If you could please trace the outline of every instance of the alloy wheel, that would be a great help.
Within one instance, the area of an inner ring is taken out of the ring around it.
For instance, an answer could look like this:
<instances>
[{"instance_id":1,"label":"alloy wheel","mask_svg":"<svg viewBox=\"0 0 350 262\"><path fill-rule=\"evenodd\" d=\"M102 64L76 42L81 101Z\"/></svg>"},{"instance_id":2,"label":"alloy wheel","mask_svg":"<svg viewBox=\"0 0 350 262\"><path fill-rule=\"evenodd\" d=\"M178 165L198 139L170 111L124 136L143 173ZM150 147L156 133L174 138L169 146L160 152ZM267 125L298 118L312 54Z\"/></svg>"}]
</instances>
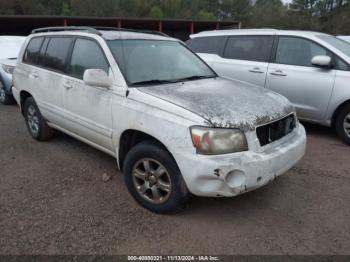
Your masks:
<instances>
[{"instance_id":1,"label":"alloy wheel","mask_svg":"<svg viewBox=\"0 0 350 262\"><path fill-rule=\"evenodd\" d=\"M32 134L36 136L38 134L39 130L39 120L38 113L36 109L33 105L31 105L28 107L27 114L27 119L29 128Z\"/></svg>"},{"instance_id":2,"label":"alloy wheel","mask_svg":"<svg viewBox=\"0 0 350 262\"><path fill-rule=\"evenodd\" d=\"M171 179L169 174L165 167L162 164L155 160L150 158L145 158L138 161L134 166L132 173L134 186L141 197L153 204L161 204L167 201L170 195L172 190Z\"/></svg>"}]
</instances>

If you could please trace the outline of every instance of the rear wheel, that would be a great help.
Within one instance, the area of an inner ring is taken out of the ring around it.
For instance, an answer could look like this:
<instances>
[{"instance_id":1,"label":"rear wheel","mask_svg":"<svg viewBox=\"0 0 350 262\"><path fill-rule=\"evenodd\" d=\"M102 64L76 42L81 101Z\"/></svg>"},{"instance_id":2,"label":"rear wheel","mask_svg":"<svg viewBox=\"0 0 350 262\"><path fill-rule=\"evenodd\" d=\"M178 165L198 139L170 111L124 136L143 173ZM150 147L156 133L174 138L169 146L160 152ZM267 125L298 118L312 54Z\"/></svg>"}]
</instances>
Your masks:
<instances>
[{"instance_id":1,"label":"rear wheel","mask_svg":"<svg viewBox=\"0 0 350 262\"><path fill-rule=\"evenodd\" d=\"M181 210L189 195L188 191L179 169L172 157L166 150L154 143L149 142L145 142L135 146L128 154L124 163L125 182L130 193L139 204L151 211L157 213L169 213Z\"/></svg>"},{"instance_id":2,"label":"rear wheel","mask_svg":"<svg viewBox=\"0 0 350 262\"><path fill-rule=\"evenodd\" d=\"M350 104L348 105L346 105L340 112L337 117L336 122L336 128L338 135L343 141L349 145L350 145Z\"/></svg>"},{"instance_id":3,"label":"rear wheel","mask_svg":"<svg viewBox=\"0 0 350 262\"><path fill-rule=\"evenodd\" d=\"M24 111L23 109L26 125L28 130L32 137L36 140L40 141L44 141L48 140L53 137L54 133L54 130L49 127L46 123L46 122L42 116L33 98L29 97L30 98L27 98L24 104Z\"/></svg>"},{"instance_id":4,"label":"rear wheel","mask_svg":"<svg viewBox=\"0 0 350 262\"><path fill-rule=\"evenodd\" d=\"M15 101L12 95L8 95L5 91L4 86L1 82L0 84L0 103L4 104L5 105L10 105L15 103Z\"/></svg>"}]
</instances>

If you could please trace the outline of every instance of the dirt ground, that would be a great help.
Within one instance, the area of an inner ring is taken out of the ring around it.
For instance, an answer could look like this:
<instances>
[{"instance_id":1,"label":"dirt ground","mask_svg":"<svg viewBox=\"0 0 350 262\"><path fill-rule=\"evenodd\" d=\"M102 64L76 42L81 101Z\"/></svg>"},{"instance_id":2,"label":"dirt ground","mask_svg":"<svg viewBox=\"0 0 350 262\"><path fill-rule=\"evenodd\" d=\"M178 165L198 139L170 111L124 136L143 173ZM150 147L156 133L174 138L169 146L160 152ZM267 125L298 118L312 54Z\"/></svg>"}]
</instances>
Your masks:
<instances>
[{"instance_id":1,"label":"dirt ground","mask_svg":"<svg viewBox=\"0 0 350 262\"><path fill-rule=\"evenodd\" d=\"M339 141L332 130L316 126L307 126L308 136L308 148L306 156L297 166L274 182L264 188L235 198L223 199L192 198L184 212L170 216L155 215L143 209L136 204L127 191L120 174L116 169L116 161L111 157L65 135L60 134L50 142L42 143L35 142L28 134L22 117L17 106L0 106L0 254L150 254L154 255L165 254L318 254L350 254L350 148ZM103 182L103 173L114 176L111 181Z\"/></svg>"}]
</instances>

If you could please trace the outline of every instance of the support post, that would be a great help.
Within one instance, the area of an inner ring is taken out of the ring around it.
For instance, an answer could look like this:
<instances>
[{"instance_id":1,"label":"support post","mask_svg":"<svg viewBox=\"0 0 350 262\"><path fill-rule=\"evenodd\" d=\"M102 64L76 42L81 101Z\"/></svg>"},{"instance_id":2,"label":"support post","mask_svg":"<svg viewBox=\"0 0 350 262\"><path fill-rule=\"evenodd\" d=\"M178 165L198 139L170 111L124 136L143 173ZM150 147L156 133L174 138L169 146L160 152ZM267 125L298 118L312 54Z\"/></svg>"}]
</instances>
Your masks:
<instances>
[{"instance_id":1,"label":"support post","mask_svg":"<svg viewBox=\"0 0 350 262\"><path fill-rule=\"evenodd\" d=\"M163 25L162 21L159 21L158 28L159 32L163 32Z\"/></svg>"}]
</instances>

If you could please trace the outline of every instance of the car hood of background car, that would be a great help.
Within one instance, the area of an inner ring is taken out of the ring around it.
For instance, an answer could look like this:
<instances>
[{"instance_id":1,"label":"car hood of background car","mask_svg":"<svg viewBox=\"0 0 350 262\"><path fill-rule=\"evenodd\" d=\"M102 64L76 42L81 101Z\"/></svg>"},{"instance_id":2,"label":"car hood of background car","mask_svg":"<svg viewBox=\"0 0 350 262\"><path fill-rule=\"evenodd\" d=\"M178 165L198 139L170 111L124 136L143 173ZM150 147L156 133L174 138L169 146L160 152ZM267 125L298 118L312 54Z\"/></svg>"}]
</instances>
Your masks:
<instances>
[{"instance_id":1,"label":"car hood of background car","mask_svg":"<svg viewBox=\"0 0 350 262\"><path fill-rule=\"evenodd\" d=\"M8 59L0 59L0 64L11 66L14 66L15 67L17 63L17 58L12 58Z\"/></svg>"},{"instance_id":2,"label":"car hood of background car","mask_svg":"<svg viewBox=\"0 0 350 262\"><path fill-rule=\"evenodd\" d=\"M261 87L257 87L244 82L237 81L220 78L207 79L171 84L142 87L138 88L138 90L177 105L199 115L204 118L209 126L220 128L237 128L243 131L255 130L255 127L281 118L293 112L294 109L286 98L273 92L267 90Z\"/></svg>"}]
</instances>

